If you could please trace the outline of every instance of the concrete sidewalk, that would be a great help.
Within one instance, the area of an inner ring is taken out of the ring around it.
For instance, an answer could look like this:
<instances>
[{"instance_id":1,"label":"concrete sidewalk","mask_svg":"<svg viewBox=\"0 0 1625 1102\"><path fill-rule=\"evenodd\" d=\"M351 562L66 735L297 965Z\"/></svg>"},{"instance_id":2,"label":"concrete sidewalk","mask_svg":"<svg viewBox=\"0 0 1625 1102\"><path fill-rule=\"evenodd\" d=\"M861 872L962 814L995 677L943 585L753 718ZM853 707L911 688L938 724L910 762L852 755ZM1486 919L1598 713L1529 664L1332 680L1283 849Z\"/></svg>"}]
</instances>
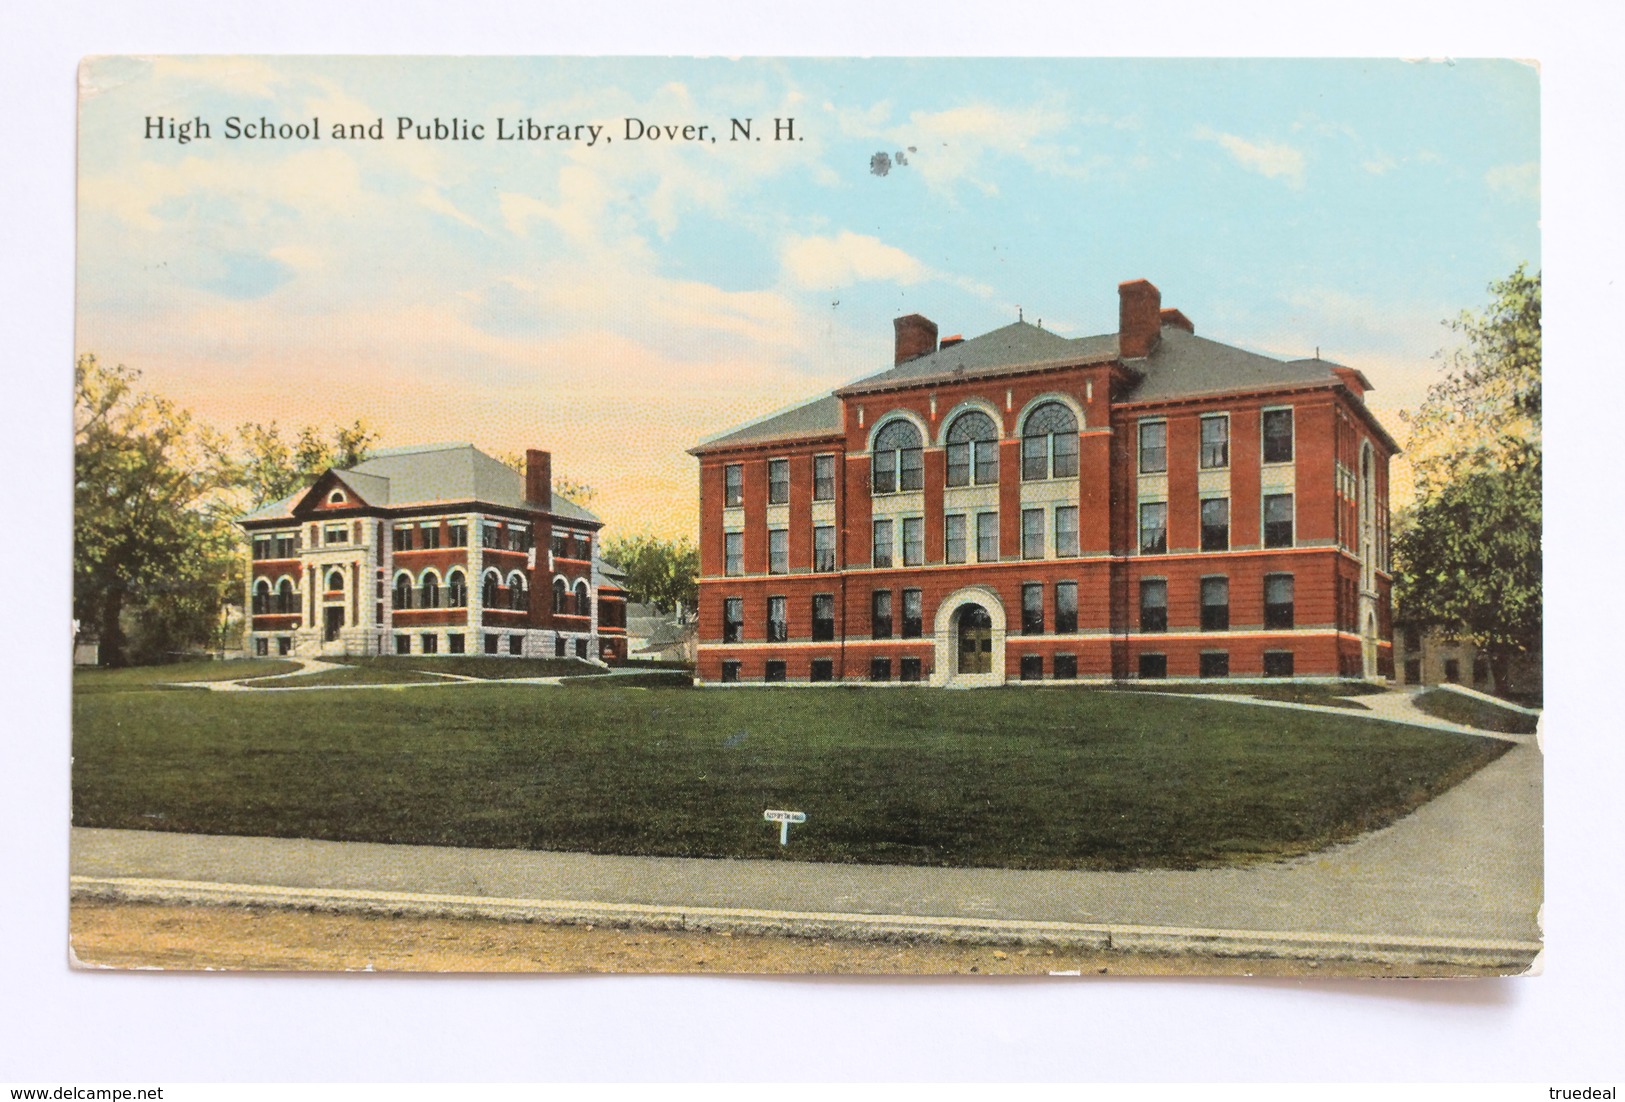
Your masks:
<instances>
[{"instance_id":1,"label":"concrete sidewalk","mask_svg":"<svg viewBox=\"0 0 1625 1102\"><path fill-rule=\"evenodd\" d=\"M191 835L75 828L72 835L72 876L76 893L117 898L257 903L408 913L479 914L497 917L861 936L938 936L1177 951L1260 952L1286 956L1527 966L1539 949L1538 911L1542 896L1542 762L1538 746L1522 745L1401 821L1332 850L1281 864L1199 871L1059 872L656 858Z\"/></svg>"}]
</instances>

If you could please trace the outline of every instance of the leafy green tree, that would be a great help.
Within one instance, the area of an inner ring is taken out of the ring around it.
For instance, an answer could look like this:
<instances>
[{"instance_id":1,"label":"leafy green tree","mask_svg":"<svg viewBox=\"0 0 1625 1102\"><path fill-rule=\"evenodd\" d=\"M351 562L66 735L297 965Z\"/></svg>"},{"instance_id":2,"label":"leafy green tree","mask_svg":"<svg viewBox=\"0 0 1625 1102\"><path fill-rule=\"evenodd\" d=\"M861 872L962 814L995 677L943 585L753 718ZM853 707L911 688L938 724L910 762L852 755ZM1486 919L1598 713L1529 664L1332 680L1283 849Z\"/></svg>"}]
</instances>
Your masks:
<instances>
[{"instance_id":1,"label":"leafy green tree","mask_svg":"<svg viewBox=\"0 0 1625 1102\"><path fill-rule=\"evenodd\" d=\"M676 613L682 622L688 622L697 606L699 561L698 548L686 537L664 541L646 533L634 536L606 541L603 548L603 557L626 573L629 597L632 602L651 604L664 614Z\"/></svg>"},{"instance_id":2,"label":"leafy green tree","mask_svg":"<svg viewBox=\"0 0 1625 1102\"><path fill-rule=\"evenodd\" d=\"M244 490L251 509L282 499L306 487L329 468L347 468L363 462L381 435L360 418L349 426L343 426L326 433L316 426L306 425L290 440L284 438L277 424L246 423L238 427L236 447L219 458L227 473L228 481Z\"/></svg>"}]
</instances>

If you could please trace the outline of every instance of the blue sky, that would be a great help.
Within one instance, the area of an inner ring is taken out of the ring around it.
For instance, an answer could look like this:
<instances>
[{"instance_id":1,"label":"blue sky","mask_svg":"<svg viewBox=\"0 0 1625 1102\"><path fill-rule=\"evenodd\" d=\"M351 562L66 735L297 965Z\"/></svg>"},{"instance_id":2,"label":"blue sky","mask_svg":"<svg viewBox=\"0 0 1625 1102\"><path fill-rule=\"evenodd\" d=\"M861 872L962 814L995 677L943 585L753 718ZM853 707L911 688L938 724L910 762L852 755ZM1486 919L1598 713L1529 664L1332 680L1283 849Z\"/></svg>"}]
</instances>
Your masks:
<instances>
[{"instance_id":1,"label":"blue sky","mask_svg":"<svg viewBox=\"0 0 1625 1102\"><path fill-rule=\"evenodd\" d=\"M1539 81L1532 66L1508 61L769 60L98 58L81 72L78 348L144 369L149 381L215 423L372 420L390 445L463 438L493 451L551 446L557 468L600 489L596 508L621 530L692 531L695 464L681 450L712 432L889 365L892 317L917 311L969 337L1024 316L1069 336L1113 330L1118 281L1146 277L1208 337L1279 355L1321 354L1363 369L1378 386L1369 400L1393 431L1439 369L1433 354L1452 341L1440 321L1486 301L1486 284L1539 257ZM332 123L382 120L392 137L397 117L603 124L600 143L334 141ZM225 119L322 120L321 141L226 141ZM626 141L626 119L710 126L716 143ZM214 138L183 144L142 138L147 115L208 119ZM753 117L761 142L728 142L733 117ZM795 118L796 142L772 141L773 118ZM894 159L885 176L870 171L878 152Z\"/></svg>"}]
</instances>

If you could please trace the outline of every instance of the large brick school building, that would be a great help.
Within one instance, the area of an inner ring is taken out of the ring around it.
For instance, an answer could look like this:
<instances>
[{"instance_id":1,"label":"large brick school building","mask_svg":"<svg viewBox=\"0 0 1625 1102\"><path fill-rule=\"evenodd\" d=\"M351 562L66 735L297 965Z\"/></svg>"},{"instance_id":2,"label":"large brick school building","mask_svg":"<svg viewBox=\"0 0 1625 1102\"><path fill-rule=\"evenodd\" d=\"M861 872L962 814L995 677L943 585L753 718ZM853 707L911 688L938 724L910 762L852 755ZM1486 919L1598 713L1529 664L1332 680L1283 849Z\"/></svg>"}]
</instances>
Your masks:
<instances>
[{"instance_id":1,"label":"large brick school building","mask_svg":"<svg viewBox=\"0 0 1625 1102\"><path fill-rule=\"evenodd\" d=\"M1059 679L1392 677L1387 466L1398 447L1363 404L1369 381L1357 370L1316 358L1283 361L1203 338L1179 310L1163 309L1158 288L1143 280L1120 284L1118 332L1071 339L1021 321L968 340L938 337L938 326L918 314L896 319L894 365L833 393L710 439L690 451L700 461L701 557L698 677L706 683L893 681L970 686Z\"/></svg>"}]
</instances>

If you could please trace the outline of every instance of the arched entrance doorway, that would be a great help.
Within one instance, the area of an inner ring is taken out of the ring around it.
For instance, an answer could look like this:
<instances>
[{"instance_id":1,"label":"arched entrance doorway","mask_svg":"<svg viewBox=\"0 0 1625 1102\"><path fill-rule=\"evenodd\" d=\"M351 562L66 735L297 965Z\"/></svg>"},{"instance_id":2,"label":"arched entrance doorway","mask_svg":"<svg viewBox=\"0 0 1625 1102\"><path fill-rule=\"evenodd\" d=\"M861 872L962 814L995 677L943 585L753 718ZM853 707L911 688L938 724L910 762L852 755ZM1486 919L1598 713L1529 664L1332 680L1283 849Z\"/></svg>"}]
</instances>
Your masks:
<instances>
[{"instance_id":1,"label":"arched entrance doorway","mask_svg":"<svg viewBox=\"0 0 1625 1102\"><path fill-rule=\"evenodd\" d=\"M992 673L992 620L986 609L979 604L972 603L962 606L957 615L958 624L957 635L958 640L956 674L964 675L987 674Z\"/></svg>"},{"instance_id":2,"label":"arched entrance doorway","mask_svg":"<svg viewBox=\"0 0 1625 1102\"><path fill-rule=\"evenodd\" d=\"M997 593L989 587L977 585L965 587L949 595L938 606L933 619L933 632L936 644L931 683L938 686L977 687L1002 685L1005 681L1005 640L1007 623L1004 606Z\"/></svg>"}]
</instances>

